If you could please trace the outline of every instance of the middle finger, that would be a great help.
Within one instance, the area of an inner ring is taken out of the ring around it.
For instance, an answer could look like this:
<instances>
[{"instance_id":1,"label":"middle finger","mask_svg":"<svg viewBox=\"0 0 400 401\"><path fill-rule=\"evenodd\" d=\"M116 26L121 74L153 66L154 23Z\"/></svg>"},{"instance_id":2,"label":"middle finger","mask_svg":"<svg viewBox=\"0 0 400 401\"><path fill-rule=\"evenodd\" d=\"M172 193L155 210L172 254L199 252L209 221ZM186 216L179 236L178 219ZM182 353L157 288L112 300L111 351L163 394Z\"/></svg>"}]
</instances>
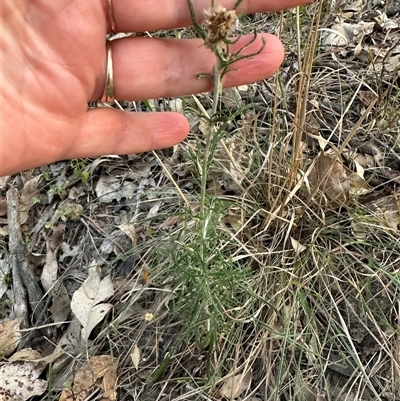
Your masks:
<instances>
[{"instance_id":1,"label":"middle finger","mask_svg":"<svg viewBox=\"0 0 400 401\"><path fill-rule=\"evenodd\" d=\"M117 30L121 32L135 32L152 31L164 29L173 29L193 25L189 11L188 0L127 0L113 0L113 11ZM309 3L313 0L243 0L237 10L238 13L244 12L249 13L273 11L277 11ZM200 19L203 11L210 8L211 4L211 0L192 0L198 18ZM216 2L229 9L233 8L237 0L217 0Z\"/></svg>"}]
</instances>

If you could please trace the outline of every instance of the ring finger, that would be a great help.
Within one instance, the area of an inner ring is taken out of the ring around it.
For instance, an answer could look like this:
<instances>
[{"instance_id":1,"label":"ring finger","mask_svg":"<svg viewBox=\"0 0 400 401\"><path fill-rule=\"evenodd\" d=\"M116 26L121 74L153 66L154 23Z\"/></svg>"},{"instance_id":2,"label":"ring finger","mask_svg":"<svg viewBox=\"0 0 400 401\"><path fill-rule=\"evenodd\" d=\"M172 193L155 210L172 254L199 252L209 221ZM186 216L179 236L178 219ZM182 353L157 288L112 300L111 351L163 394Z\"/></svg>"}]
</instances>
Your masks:
<instances>
[{"instance_id":1,"label":"ring finger","mask_svg":"<svg viewBox=\"0 0 400 401\"><path fill-rule=\"evenodd\" d=\"M215 57L210 50L201 45L204 43L200 40L153 39L142 36L112 41L114 71L115 97L122 100L136 100L163 97L171 97L207 91L213 87L210 80L206 78L197 78L198 74L206 73L211 74L215 61ZM261 53L255 57L234 63L224 79L224 86L234 86L257 81L273 74L279 67L283 59L284 53L281 42L275 36L268 34L258 35L254 42L246 48L243 54L254 54L262 49ZM232 45L230 51L235 52L252 41L253 35L242 36L236 44ZM98 87L92 99L99 98L103 89ZM106 69L104 65L104 75Z\"/></svg>"}]
</instances>

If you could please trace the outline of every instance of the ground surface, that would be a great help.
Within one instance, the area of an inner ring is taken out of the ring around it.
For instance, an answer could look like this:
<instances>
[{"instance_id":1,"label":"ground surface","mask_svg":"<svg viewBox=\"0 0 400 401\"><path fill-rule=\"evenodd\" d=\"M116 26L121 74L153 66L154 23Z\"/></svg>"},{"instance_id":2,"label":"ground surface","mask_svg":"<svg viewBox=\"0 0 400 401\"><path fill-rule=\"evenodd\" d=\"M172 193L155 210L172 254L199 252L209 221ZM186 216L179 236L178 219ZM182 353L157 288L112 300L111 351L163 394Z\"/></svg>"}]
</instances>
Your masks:
<instances>
[{"instance_id":1,"label":"ground surface","mask_svg":"<svg viewBox=\"0 0 400 401\"><path fill-rule=\"evenodd\" d=\"M123 108L138 112L176 110L186 113L192 128L188 140L172 149L146 154L66 161L0 180L0 320L18 319L0 327L0 357L4 355L0 369L0 400L50 399L75 400L210 400L233 399L253 401L392 400L400 400L400 354L399 325L400 301L399 185L400 181L400 103L398 94L400 49L399 2L343 2L315 4L296 12L242 17L241 30L269 31L281 35L288 52L280 74L264 82L223 92L217 130L211 151L205 199L208 213L201 215L201 169L207 125L204 116L212 107L210 93L182 99L158 99L138 103L120 102ZM18 377L26 393L7 387L5 377ZM40 354L16 355L15 346L20 350L33 349ZM190 30L157 35L193 35Z\"/></svg>"}]
</instances>

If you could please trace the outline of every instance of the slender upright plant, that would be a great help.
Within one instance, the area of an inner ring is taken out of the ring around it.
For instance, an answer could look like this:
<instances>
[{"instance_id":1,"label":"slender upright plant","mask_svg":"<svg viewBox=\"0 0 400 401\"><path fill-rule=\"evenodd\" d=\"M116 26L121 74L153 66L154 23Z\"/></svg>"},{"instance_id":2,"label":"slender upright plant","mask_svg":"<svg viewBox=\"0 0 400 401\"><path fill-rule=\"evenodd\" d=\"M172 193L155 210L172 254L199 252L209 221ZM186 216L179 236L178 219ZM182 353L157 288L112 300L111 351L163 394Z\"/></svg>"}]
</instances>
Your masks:
<instances>
[{"instance_id":1,"label":"slender upright plant","mask_svg":"<svg viewBox=\"0 0 400 401\"><path fill-rule=\"evenodd\" d=\"M213 152L214 146L223 135L226 127L223 124L217 131L216 124L218 120L218 109L219 101L222 90L223 77L228 73L231 66L238 61L247 58L251 58L259 54L263 49L265 44L263 39L263 44L257 52L250 54L243 54L243 51L251 45L256 39L256 32L254 32L253 38L247 43L234 52L230 52L230 46L238 42L241 36L234 39L230 36L234 33L238 19L236 12L236 8L241 4L243 0L238 0L235 5L233 10L227 11L225 7L214 4L214 0L211 1L211 8L204 11L201 25L197 20L192 0L188 0L189 7L193 24L198 34L204 40L204 45L214 53L215 57L215 62L212 74L206 73L199 74L197 78L207 78L211 80L214 85L211 114L203 117L208 120L208 127L206 140L200 172L201 177L200 200L200 208L199 219L201 226L202 239L204 243L207 238L207 226L206 209L207 205L206 196L208 172L213 159ZM204 260L207 258L205 247L203 246L202 253Z\"/></svg>"}]
</instances>

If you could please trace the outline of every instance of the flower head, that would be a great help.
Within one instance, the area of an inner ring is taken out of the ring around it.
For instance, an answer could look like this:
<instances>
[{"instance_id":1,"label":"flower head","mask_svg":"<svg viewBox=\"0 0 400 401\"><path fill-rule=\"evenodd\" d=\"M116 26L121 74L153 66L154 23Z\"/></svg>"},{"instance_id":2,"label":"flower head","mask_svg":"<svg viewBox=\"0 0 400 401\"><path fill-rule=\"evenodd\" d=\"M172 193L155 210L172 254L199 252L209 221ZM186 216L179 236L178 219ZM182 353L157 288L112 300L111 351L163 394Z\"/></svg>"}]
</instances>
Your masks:
<instances>
[{"instance_id":1,"label":"flower head","mask_svg":"<svg viewBox=\"0 0 400 401\"><path fill-rule=\"evenodd\" d=\"M227 11L225 7L219 5L203 12L204 18L203 24L207 32L206 45L211 48L217 44L225 39L234 31L237 19L236 11Z\"/></svg>"}]
</instances>

